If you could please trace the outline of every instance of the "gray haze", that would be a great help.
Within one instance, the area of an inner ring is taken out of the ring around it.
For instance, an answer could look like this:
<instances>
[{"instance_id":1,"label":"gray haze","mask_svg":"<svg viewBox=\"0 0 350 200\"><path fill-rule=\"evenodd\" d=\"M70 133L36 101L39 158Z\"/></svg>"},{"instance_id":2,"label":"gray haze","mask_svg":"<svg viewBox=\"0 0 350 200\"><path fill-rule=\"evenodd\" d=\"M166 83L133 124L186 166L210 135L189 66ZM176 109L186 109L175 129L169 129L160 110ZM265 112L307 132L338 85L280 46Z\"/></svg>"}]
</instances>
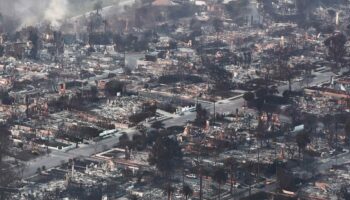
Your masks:
<instances>
[{"instance_id":1,"label":"gray haze","mask_svg":"<svg viewBox=\"0 0 350 200\"><path fill-rule=\"evenodd\" d=\"M6 19L11 19L12 23L16 23L17 24L12 26L19 28L28 25L32 25L37 23L41 21L48 21L52 23L52 25L58 25L61 19L62 21L67 13L68 4L67 0L0 0L0 12L4 17L4 23L6 23Z\"/></svg>"}]
</instances>

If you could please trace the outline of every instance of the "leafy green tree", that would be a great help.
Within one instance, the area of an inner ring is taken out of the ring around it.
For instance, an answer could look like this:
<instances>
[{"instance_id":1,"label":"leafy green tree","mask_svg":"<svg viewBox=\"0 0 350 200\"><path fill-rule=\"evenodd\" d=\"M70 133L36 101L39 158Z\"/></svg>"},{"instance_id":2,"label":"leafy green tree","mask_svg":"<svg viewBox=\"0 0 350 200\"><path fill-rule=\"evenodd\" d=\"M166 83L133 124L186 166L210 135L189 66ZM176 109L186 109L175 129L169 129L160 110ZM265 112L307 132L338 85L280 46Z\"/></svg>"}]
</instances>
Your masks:
<instances>
[{"instance_id":1,"label":"leafy green tree","mask_svg":"<svg viewBox=\"0 0 350 200\"><path fill-rule=\"evenodd\" d=\"M129 136L125 133L123 134L119 137L118 147L119 146L121 147L124 148L130 145L130 141Z\"/></svg>"},{"instance_id":2,"label":"leafy green tree","mask_svg":"<svg viewBox=\"0 0 350 200\"><path fill-rule=\"evenodd\" d=\"M100 0L98 1L94 4L94 10L96 10L96 14L100 14L98 13L102 10L103 4L104 3Z\"/></svg>"},{"instance_id":3,"label":"leafy green tree","mask_svg":"<svg viewBox=\"0 0 350 200\"><path fill-rule=\"evenodd\" d=\"M296 142L298 146L299 157L300 159L301 152L304 152L307 146L311 141L309 134L305 132L301 132L296 135Z\"/></svg>"},{"instance_id":4,"label":"leafy green tree","mask_svg":"<svg viewBox=\"0 0 350 200\"><path fill-rule=\"evenodd\" d=\"M263 100L264 102L268 94L268 89L264 88L258 88L260 89L256 90L255 95L256 97Z\"/></svg>"},{"instance_id":5,"label":"leafy green tree","mask_svg":"<svg viewBox=\"0 0 350 200\"><path fill-rule=\"evenodd\" d=\"M150 152L148 160L150 165L154 166L163 174L161 175L167 176L174 172L174 170L180 166L182 162L183 155L181 149L181 148L176 140L171 139L167 136L163 136L158 138L152 148Z\"/></svg>"},{"instance_id":6,"label":"leafy green tree","mask_svg":"<svg viewBox=\"0 0 350 200\"><path fill-rule=\"evenodd\" d=\"M223 22L221 19L217 18L215 18L212 23L213 23L213 27L214 27L216 33L217 41L219 40L219 33L223 31L224 27Z\"/></svg>"},{"instance_id":7,"label":"leafy green tree","mask_svg":"<svg viewBox=\"0 0 350 200\"><path fill-rule=\"evenodd\" d=\"M193 189L187 184L185 184L184 186L183 184L182 193L185 197L186 200L191 196L193 195Z\"/></svg>"},{"instance_id":8,"label":"leafy green tree","mask_svg":"<svg viewBox=\"0 0 350 200\"><path fill-rule=\"evenodd\" d=\"M279 167L277 171L277 181L279 189L283 189L291 191L295 191L297 189L296 184L295 178L292 173L289 172L289 171L282 167Z\"/></svg>"},{"instance_id":9,"label":"leafy green tree","mask_svg":"<svg viewBox=\"0 0 350 200\"><path fill-rule=\"evenodd\" d=\"M40 41L38 40L40 40L39 35L37 28L31 27L28 28L29 32L29 35L28 40L32 42L32 47L30 51L30 57L31 59L35 59L39 58L37 56L39 49L39 45Z\"/></svg>"},{"instance_id":10,"label":"leafy green tree","mask_svg":"<svg viewBox=\"0 0 350 200\"><path fill-rule=\"evenodd\" d=\"M323 125L324 123L324 128L326 132L328 143L330 147L333 147L334 144L333 144L335 132L333 128L334 124L335 125L334 121L335 119L334 115L328 114L326 114L322 119Z\"/></svg>"},{"instance_id":11,"label":"leafy green tree","mask_svg":"<svg viewBox=\"0 0 350 200\"><path fill-rule=\"evenodd\" d=\"M235 177L235 170L237 169L238 163L235 158L231 157L227 159L224 162L225 167L229 170L230 178L230 194L233 195L233 185Z\"/></svg>"},{"instance_id":12,"label":"leafy green tree","mask_svg":"<svg viewBox=\"0 0 350 200\"><path fill-rule=\"evenodd\" d=\"M247 92L243 95L243 99L247 102L248 102L248 103L253 101L255 98L255 94L251 92Z\"/></svg>"},{"instance_id":13,"label":"leafy green tree","mask_svg":"<svg viewBox=\"0 0 350 200\"><path fill-rule=\"evenodd\" d=\"M157 108L157 104L154 100L154 102L147 102L143 103L142 108L143 112L145 112L149 114L149 116L154 116L156 114Z\"/></svg>"},{"instance_id":14,"label":"leafy green tree","mask_svg":"<svg viewBox=\"0 0 350 200\"><path fill-rule=\"evenodd\" d=\"M316 133L316 131L318 124L318 118L314 115L306 115L304 118L304 127L306 132L310 134L311 134L311 135Z\"/></svg>"},{"instance_id":15,"label":"leafy green tree","mask_svg":"<svg viewBox=\"0 0 350 200\"><path fill-rule=\"evenodd\" d=\"M348 119L345 124L345 130L346 142L349 143L350 135L350 119Z\"/></svg>"},{"instance_id":16,"label":"leafy green tree","mask_svg":"<svg viewBox=\"0 0 350 200\"><path fill-rule=\"evenodd\" d=\"M242 15L246 10L247 6L249 5L249 1L245 0L239 0L235 1L231 1L227 4L226 5L226 9L228 12L231 18L235 19Z\"/></svg>"},{"instance_id":17,"label":"leafy green tree","mask_svg":"<svg viewBox=\"0 0 350 200\"><path fill-rule=\"evenodd\" d=\"M105 88L106 93L111 96L116 96L118 92L119 93L122 93L124 91L125 83L117 80L112 80L108 82L107 81Z\"/></svg>"},{"instance_id":18,"label":"leafy green tree","mask_svg":"<svg viewBox=\"0 0 350 200\"><path fill-rule=\"evenodd\" d=\"M153 128L158 129L164 128L164 123L160 121L157 121L151 124L152 129Z\"/></svg>"},{"instance_id":19,"label":"leafy green tree","mask_svg":"<svg viewBox=\"0 0 350 200\"><path fill-rule=\"evenodd\" d=\"M102 199L103 193L102 186L103 188L102 184L99 184L97 187L92 189L91 193L84 198L84 199L89 200L97 200Z\"/></svg>"},{"instance_id":20,"label":"leafy green tree","mask_svg":"<svg viewBox=\"0 0 350 200\"><path fill-rule=\"evenodd\" d=\"M350 199L350 191L349 186L348 184L345 184L341 185L341 186L337 195L338 195L339 199L343 199L346 200Z\"/></svg>"},{"instance_id":21,"label":"leafy green tree","mask_svg":"<svg viewBox=\"0 0 350 200\"><path fill-rule=\"evenodd\" d=\"M301 19L305 19L308 20L309 18L310 12L311 12L313 7L316 5L318 0L296 0L295 2L298 14L301 15Z\"/></svg>"},{"instance_id":22,"label":"leafy green tree","mask_svg":"<svg viewBox=\"0 0 350 200\"><path fill-rule=\"evenodd\" d=\"M283 80L287 80L288 82L288 90L291 91L292 91L292 83L293 79L296 75L296 70L290 66L286 64L282 63L279 67L280 67L280 75L282 79Z\"/></svg>"},{"instance_id":23,"label":"leafy green tree","mask_svg":"<svg viewBox=\"0 0 350 200\"><path fill-rule=\"evenodd\" d=\"M9 130L5 126L1 125L0 128L0 163L2 163L5 156L8 155L9 151L10 143L10 136L11 134Z\"/></svg>"},{"instance_id":24,"label":"leafy green tree","mask_svg":"<svg viewBox=\"0 0 350 200\"><path fill-rule=\"evenodd\" d=\"M141 0L142 4L146 6L151 6L154 1L155 0Z\"/></svg>"},{"instance_id":25,"label":"leafy green tree","mask_svg":"<svg viewBox=\"0 0 350 200\"><path fill-rule=\"evenodd\" d=\"M263 143L264 139L265 141L267 137L266 131L267 133L267 129L266 125L268 125L262 121L260 117L258 121L258 126L256 128L257 134L256 136L259 143L260 140L260 148L258 145L257 150L257 177L261 176L260 175L260 152L262 148ZM275 152L275 160L277 156Z\"/></svg>"},{"instance_id":26,"label":"leafy green tree","mask_svg":"<svg viewBox=\"0 0 350 200\"><path fill-rule=\"evenodd\" d=\"M147 145L147 141L146 134L144 133L140 134L137 134L133 135L132 140L132 145L133 149L139 150L140 151L145 149Z\"/></svg>"},{"instance_id":27,"label":"leafy green tree","mask_svg":"<svg viewBox=\"0 0 350 200\"><path fill-rule=\"evenodd\" d=\"M336 69L338 68L338 64L342 62L343 60L343 58L346 54L346 49L345 44L347 40L346 36L342 33L334 33L331 37L327 38L324 42L325 45L328 49L328 56L336 63L335 67Z\"/></svg>"},{"instance_id":28,"label":"leafy green tree","mask_svg":"<svg viewBox=\"0 0 350 200\"><path fill-rule=\"evenodd\" d=\"M54 191L48 191L43 194L43 198L41 199L46 200L56 200L60 199L60 193L61 193L58 188Z\"/></svg>"},{"instance_id":29,"label":"leafy green tree","mask_svg":"<svg viewBox=\"0 0 350 200\"><path fill-rule=\"evenodd\" d=\"M225 170L223 169L225 168L217 168L214 172L213 177L212 177L214 181L218 183L219 192L218 197L219 200L221 199L221 185L226 183L226 182L228 178L228 176Z\"/></svg>"},{"instance_id":30,"label":"leafy green tree","mask_svg":"<svg viewBox=\"0 0 350 200\"><path fill-rule=\"evenodd\" d=\"M212 64L214 65L207 66L207 68L209 72L209 78L213 81L214 85L213 91L227 91L231 89L231 84L232 84L231 80L232 78L232 74L222 67L217 65L218 64Z\"/></svg>"},{"instance_id":31,"label":"leafy green tree","mask_svg":"<svg viewBox=\"0 0 350 200\"><path fill-rule=\"evenodd\" d=\"M130 200L138 200L139 199L137 195L131 195L127 198Z\"/></svg>"},{"instance_id":32,"label":"leafy green tree","mask_svg":"<svg viewBox=\"0 0 350 200\"><path fill-rule=\"evenodd\" d=\"M42 170L39 166L36 171L36 173L40 175L42 172Z\"/></svg>"},{"instance_id":33,"label":"leafy green tree","mask_svg":"<svg viewBox=\"0 0 350 200\"><path fill-rule=\"evenodd\" d=\"M175 192L175 188L169 183L168 183L164 186L163 190L164 188L164 192L167 196L167 199L170 200L171 200L171 197L174 192Z\"/></svg>"},{"instance_id":34,"label":"leafy green tree","mask_svg":"<svg viewBox=\"0 0 350 200\"><path fill-rule=\"evenodd\" d=\"M6 91L1 91L0 94L0 99L2 104L7 105L12 105L13 101L14 103L14 98L8 95L10 94Z\"/></svg>"},{"instance_id":35,"label":"leafy green tree","mask_svg":"<svg viewBox=\"0 0 350 200\"><path fill-rule=\"evenodd\" d=\"M98 100L98 88L96 86L92 86L90 89L90 97L92 102L97 102Z\"/></svg>"},{"instance_id":36,"label":"leafy green tree","mask_svg":"<svg viewBox=\"0 0 350 200\"><path fill-rule=\"evenodd\" d=\"M142 106L142 111L138 113L134 114L129 117L129 121L135 124L136 124L150 117L156 116L157 106L156 102L144 102Z\"/></svg>"},{"instance_id":37,"label":"leafy green tree","mask_svg":"<svg viewBox=\"0 0 350 200\"><path fill-rule=\"evenodd\" d=\"M201 104L197 104L196 107L196 113L195 124L197 124L199 126L203 126L205 125L207 120L209 119L209 115L208 111L204 108L203 108Z\"/></svg>"},{"instance_id":38,"label":"leafy green tree","mask_svg":"<svg viewBox=\"0 0 350 200\"><path fill-rule=\"evenodd\" d=\"M4 54L5 50L4 46L0 45L0 56L1 58Z\"/></svg>"},{"instance_id":39,"label":"leafy green tree","mask_svg":"<svg viewBox=\"0 0 350 200\"><path fill-rule=\"evenodd\" d=\"M272 87L268 88L268 95L274 95L279 93L278 88L277 86L270 86Z\"/></svg>"}]
</instances>

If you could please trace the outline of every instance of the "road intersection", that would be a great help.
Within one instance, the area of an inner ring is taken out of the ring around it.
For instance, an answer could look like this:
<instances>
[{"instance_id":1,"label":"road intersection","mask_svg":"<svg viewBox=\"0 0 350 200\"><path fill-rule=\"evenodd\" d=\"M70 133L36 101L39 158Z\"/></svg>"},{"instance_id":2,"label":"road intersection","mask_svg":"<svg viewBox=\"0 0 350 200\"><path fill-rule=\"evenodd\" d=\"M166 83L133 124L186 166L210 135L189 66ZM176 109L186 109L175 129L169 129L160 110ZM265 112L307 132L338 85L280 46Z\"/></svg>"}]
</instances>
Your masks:
<instances>
[{"instance_id":1,"label":"road intersection","mask_svg":"<svg viewBox=\"0 0 350 200\"><path fill-rule=\"evenodd\" d=\"M57 150L53 150L50 154L38 158L27 163L26 167L23 174L24 179L34 175L39 167L40 168L44 165L47 169L56 167L69 160L70 159L85 157L88 157L114 146L118 143L120 134L117 134L116 136L102 140L97 143L85 144L78 148L70 150L66 152L61 151ZM236 109L241 109L244 105L244 100L241 95L239 98L232 98L223 100L216 102L215 109L217 113L231 112L235 112ZM193 121L196 116L196 112L189 112L184 115L173 117L164 121L163 122L166 127L177 126L181 126L185 125L189 121ZM310 84L310 86L314 85L318 85L329 81L331 76L334 76L334 74L330 72L325 73L319 73L315 74L315 77ZM135 128L130 128L122 131L130 135L131 135L137 132ZM288 89L288 85L285 84L278 87L279 92L282 93L283 91ZM212 104L204 107L212 113L214 109ZM293 88L297 88L299 83L294 83Z\"/></svg>"}]
</instances>

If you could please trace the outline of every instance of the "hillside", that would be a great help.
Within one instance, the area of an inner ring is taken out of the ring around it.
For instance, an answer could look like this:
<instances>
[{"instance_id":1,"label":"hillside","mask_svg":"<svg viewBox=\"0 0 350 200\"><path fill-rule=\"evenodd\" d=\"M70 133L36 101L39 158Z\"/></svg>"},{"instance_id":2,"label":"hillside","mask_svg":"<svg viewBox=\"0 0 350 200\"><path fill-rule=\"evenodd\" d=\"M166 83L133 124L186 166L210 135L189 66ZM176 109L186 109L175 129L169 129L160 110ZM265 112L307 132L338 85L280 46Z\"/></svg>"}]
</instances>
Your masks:
<instances>
[{"instance_id":1,"label":"hillside","mask_svg":"<svg viewBox=\"0 0 350 200\"><path fill-rule=\"evenodd\" d=\"M115 4L119 2L121 0L68 0L69 8L68 17L70 17L78 15L85 13L94 9L94 5L99 1L101 1L103 6L103 7Z\"/></svg>"}]
</instances>

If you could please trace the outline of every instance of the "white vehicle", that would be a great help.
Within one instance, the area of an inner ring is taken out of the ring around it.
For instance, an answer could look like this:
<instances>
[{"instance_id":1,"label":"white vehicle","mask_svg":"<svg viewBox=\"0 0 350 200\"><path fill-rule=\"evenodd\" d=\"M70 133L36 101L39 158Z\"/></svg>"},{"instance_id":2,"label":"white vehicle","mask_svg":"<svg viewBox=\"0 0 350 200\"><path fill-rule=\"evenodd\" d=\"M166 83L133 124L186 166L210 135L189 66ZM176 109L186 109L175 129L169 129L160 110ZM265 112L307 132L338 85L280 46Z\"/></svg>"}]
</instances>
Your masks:
<instances>
[{"instance_id":1,"label":"white vehicle","mask_svg":"<svg viewBox=\"0 0 350 200\"><path fill-rule=\"evenodd\" d=\"M189 178L196 179L198 177L194 174L187 174L186 177Z\"/></svg>"},{"instance_id":2,"label":"white vehicle","mask_svg":"<svg viewBox=\"0 0 350 200\"><path fill-rule=\"evenodd\" d=\"M303 80L302 78L295 78L294 81L299 82Z\"/></svg>"}]
</instances>

